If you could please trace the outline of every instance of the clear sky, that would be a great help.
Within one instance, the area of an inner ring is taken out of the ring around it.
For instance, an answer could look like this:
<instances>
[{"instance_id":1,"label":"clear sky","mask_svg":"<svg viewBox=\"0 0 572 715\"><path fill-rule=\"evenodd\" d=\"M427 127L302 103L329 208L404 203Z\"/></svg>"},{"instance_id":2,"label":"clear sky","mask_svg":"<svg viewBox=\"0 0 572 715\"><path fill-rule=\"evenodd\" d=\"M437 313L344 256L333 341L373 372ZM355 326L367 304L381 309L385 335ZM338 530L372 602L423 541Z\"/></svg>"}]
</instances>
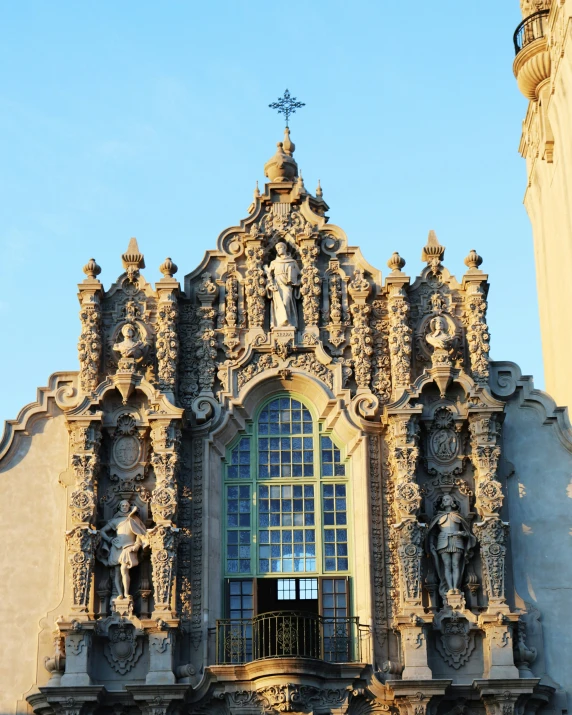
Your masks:
<instances>
[{"instance_id":1,"label":"clear sky","mask_svg":"<svg viewBox=\"0 0 572 715\"><path fill-rule=\"evenodd\" d=\"M14 418L53 371L77 369L78 306L76 284L84 278L82 267L92 255L103 268L100 278L107 287L122 272L120 256L135 235L148 265L144 275L153 283L161 277L157 268L168 254L179 265L179 280L199 263L205 250L214 248L218 233L246 216L256 179L263 183L263 166L282 136L282 119L266 107L287 88L307 105L290 121L297 158L309 190L321 179L332 222L344 227L352 245L360 245L367 260L387 273L386 261L395 249L408 261L405 270L415 277L422 267L420 254L430 228L447 248L445 264L459 278L464 271L463 259L472 247L481 254L490 277L489 312L493 360L514 360L543 387L531 228L522 203L526 179L524 162L517 151L526 104L512 75L512 34L520 19L518 0L443 0L437 5L426 0L294 0L290 2L103 0L97 2L8 0L0 1L0 323L2 331L0 358L0 420Z\"/></svg>"}]
</instances>

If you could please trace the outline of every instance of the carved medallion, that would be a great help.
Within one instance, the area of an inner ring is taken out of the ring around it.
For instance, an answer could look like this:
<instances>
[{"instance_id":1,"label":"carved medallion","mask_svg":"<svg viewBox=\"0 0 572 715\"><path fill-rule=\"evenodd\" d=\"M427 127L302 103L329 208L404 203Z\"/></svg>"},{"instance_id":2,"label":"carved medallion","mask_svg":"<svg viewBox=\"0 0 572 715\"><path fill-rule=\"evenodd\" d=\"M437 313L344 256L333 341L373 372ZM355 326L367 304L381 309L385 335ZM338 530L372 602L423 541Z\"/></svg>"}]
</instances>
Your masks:
<instances>
[{"instance_id":1,"label":"carved medallion","mask_svg":"<svg viewBox=\"0 0 572 715\"><path fill-rule=\"evenodd\" d=\"M140 445L139 441L135 436L129 435L118 437L113 447L113 456L117 465L124 469L129 469L134 467L139 460L140 454Z\"/></svg>"},{"instance_id":2,"label":"carved medallion","mask_svg":"<svg viewBox=\"0 0 572 715\"><path fill-rule=\"evenodd\" d=\"M441 636L436 639L436 646L438 651L447 664L457 670L468 661L475 647L475 642L474 635L470 630L470 625L468 621L457 613L453 612L450 618L443 619Z\"/></svg>"}]
</instances>

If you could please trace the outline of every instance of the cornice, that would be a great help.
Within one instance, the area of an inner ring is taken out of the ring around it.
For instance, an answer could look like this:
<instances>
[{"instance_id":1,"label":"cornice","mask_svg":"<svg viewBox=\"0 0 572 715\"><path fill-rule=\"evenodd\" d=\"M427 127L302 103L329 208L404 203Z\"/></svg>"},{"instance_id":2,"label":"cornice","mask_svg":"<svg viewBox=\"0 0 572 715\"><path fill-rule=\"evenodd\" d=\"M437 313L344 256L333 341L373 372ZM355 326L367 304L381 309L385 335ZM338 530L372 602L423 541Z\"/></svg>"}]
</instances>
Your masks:
<instances>
[{"instance_id":1,"label":"cornice","mask_svg":"<svg viewBox=\"0 0 572 715\"><path fill-rule=\"evenodd\" d=\"M542 417L544 425L553 426L560 441L567 450L572 453L572 430L567 407L558 406L554 400L549 394L534 387L533 377L529 375L523 375L519 366L515 363L508 361L492 361L491 366L491 372L490 385L493 395L506 402L514 398L518 401L519 408L534 408Z\"/></svg>"}]
</instances>

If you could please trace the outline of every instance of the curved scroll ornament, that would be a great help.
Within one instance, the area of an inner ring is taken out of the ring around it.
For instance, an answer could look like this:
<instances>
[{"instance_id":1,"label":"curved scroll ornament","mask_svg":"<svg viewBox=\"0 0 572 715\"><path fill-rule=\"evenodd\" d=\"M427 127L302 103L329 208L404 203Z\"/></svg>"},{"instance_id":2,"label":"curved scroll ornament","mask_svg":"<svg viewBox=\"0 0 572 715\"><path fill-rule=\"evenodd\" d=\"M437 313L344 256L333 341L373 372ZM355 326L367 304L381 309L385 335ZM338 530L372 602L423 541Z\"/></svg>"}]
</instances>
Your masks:
<instances>
[{"instance_id":1,"label":"curved scroll ornament","mask_svg":"<svg viewBox=\"0 0 572 715\"><path fill-rule=\"evenodd\" d=\"M158 377L160 389L175 393L179 350L179 343L177 331L177 324L179 312L177 302L172 298L172 294L168 293L159 301L157 316L157 333L156 350L158 365Z\"/></svg>"},{"instance_id":2,"label":"curved scroll ornament","mask_svg":"<svg viewBox=\"0 0 572 715\"><path fill-rule=\"evenodd\" d=\"M489 363L490 337L486 317L487 305L483 288L479 285L471 284L467 290L465 319L467 328L467 342L473 379L479 384L487 386L489 379Z\"/></svg>"}]
</instances>

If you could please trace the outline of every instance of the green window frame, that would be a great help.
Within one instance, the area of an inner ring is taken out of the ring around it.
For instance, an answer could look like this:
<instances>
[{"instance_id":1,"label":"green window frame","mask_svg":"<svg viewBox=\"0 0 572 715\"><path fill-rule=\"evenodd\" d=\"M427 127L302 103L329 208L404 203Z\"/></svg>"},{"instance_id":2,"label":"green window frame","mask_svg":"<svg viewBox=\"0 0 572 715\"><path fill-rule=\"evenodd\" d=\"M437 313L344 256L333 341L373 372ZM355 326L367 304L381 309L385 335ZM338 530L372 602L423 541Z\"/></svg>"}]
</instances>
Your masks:
<instances>
[{"instance_id":1,"label":"green window frame","mask_svg":"<svg viewBox=\"0 0 572 715\"><path fill-rule=\"evenodd\" d=\"M262 402L247 429L236 438L227 450L224 468L223 566L225 579L241 578L288 577L348 575L351 571L350 552L351 525L348 521L350 493L349 464L343 449L317 419L314 408L301 396L295 393L284 393L270 397Z\"/></svg>"}]
</instances>

